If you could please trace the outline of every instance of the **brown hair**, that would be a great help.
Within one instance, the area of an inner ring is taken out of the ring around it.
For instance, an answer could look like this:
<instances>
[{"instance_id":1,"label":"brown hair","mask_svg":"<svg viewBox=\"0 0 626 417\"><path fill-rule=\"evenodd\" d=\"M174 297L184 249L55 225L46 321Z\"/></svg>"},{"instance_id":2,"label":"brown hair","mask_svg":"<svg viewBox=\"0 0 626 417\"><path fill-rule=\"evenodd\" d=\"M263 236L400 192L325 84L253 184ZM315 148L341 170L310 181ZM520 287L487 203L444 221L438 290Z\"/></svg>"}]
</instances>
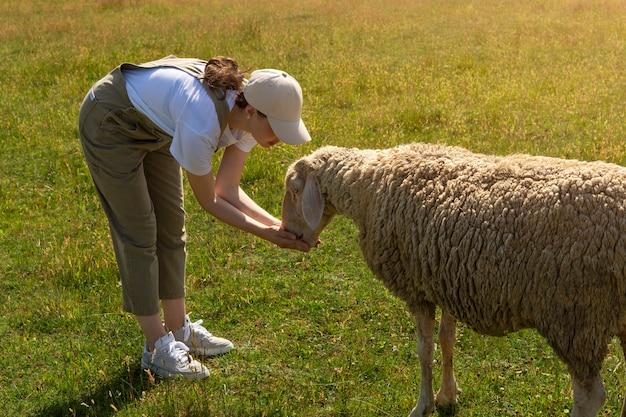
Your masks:
<instances>
[{"instance_id":1,"label":"brown hair","mask_svg":"<svg viewBox=\"0 0 626 417\"><path fill-rule=\"evenodd\" d=\"M226 90L232 90L236 91L235 104L240 108L245 108L248 104L243 92L244 83L243 83L245 71L240 71L237 62L232 58L221 56L217 56L210 59L206 64L202 81L217 93L219 100L225 100ZM257 113L262 117L266 117L264 114L257 110Z\"/></svg>"},{"instance_id":2,"label":"brown hair","mask_svg":"<svg viewBox=\"0 0 626 417\"><path fill-rule=\"evenodd\" d=\"M202 81L217 93L219 99L224 99L226 94L226 90L233 90L240 93L243 88L244 72L240 71L237 63L234 59L222 56L217 56L208 60L206 64ZM239 95L243 96L243 94L237 94Z\"/></svg>"}]
</instances>

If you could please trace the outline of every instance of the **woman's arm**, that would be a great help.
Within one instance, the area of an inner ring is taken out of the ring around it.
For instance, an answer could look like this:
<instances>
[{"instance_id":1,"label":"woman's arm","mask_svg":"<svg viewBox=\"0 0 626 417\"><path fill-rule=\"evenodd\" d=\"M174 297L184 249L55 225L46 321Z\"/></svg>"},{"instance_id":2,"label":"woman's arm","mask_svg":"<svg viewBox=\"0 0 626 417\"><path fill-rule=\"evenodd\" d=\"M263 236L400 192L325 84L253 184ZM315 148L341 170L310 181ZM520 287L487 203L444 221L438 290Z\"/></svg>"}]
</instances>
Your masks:
<instances>
[{"instance_id":1,"label":"woman's arm","mask_svg":"<svg viewBox=\"0 0 626 417\"><path fill-rule=\"evenodd\" d=\"M274 243L280 247L294 249L307 252L310 248L306 242L296 239L296 235L280 229L279 225L266 225L247 215L215 193L215 181L212 173L201 176L197 176L187 172L187 177L194 194L200 205L207 211L223 222Z\"/></svg>"},{"instance_id":2,"label":"woman's arm","mask_svg":"<svg viewBox=\"0 0 626 417\"><path fill-rule=\"evenodd\" d=\"M230 146L225 149L217 175L215 190L216 194L230 203L242 212L263 224L270 226L276 225L280 226L280 220L271 215L250 198L240 186L240 182L244 164L248 154L242 151L235 146Z\"/></svg>"}]
</instances>

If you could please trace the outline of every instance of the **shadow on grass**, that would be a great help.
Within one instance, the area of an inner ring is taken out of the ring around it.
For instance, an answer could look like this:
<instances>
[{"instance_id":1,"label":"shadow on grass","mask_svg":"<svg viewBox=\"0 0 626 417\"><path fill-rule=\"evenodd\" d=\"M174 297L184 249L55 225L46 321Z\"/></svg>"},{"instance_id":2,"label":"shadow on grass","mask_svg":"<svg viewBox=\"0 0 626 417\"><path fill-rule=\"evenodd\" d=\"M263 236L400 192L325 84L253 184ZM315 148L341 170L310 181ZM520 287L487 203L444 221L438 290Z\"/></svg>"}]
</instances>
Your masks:
<instances>
[{"instance_id":1,"label":"shadow on grass","mask_svg":"<svg viewBox=\"0 0 626 417\"><path fill-rule=\"evenodd\" d=\"M113 376L92 392L83 393L77 398L60 401L45 408L33 415L39 417L83 416L106 417L111 416L129 404L140 399L144 394L159 382L145 372L138 362L130 365Z\"/></svg>"}]
</instances>

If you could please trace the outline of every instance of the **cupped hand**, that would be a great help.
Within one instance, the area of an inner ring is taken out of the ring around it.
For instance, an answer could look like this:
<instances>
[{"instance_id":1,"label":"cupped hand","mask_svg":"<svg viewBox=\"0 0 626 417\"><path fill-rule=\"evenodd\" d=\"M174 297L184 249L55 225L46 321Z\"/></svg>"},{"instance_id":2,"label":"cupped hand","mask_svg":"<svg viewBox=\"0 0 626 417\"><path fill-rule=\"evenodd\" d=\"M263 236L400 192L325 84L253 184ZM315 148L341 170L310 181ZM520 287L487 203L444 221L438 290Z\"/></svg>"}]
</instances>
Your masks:
<instances>
[{"instance_id":1,"label":"cupped hand","mask_svg":"<svg viewBox=\"0 0 626 417\"><path fill-rule=\"evenodd\" d=\"M273 225L268 228L268 240L280 247L283 248L302 251L303 252L307 252L310 250L311 246L306 242L304 240L298 239L296 235L280 228L280 225Z\"/></svg>"}]
</instances>

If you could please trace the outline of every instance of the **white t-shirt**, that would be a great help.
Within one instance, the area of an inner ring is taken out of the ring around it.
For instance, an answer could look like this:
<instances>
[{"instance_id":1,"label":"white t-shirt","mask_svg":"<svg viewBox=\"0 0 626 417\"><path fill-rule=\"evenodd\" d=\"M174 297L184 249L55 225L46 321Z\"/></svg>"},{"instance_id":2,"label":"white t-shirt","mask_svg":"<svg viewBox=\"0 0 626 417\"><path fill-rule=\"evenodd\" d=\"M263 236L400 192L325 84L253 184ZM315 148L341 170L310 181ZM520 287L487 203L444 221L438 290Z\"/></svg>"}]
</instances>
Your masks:
<instances>
[{"instance_id":1,"label":"white t-shirt","mask_svg":"<svg viewBox=\"0 0 626 417\"><path fill-rule=\"evenodd\" d=\"M216 149L233 145L248 153L257 144L250 133L239 130L230 130L228 125L220 138L220 126L215 107L199 79L179 69L168 67L124 70L127 93L133 105L173 138L170 148L172 155L184 169L195 175L204 175L211 172L211 162ZM231 90L227 92L226 100L230 110L235 104L235 92Z\"/></svg>"}]
</instances>

